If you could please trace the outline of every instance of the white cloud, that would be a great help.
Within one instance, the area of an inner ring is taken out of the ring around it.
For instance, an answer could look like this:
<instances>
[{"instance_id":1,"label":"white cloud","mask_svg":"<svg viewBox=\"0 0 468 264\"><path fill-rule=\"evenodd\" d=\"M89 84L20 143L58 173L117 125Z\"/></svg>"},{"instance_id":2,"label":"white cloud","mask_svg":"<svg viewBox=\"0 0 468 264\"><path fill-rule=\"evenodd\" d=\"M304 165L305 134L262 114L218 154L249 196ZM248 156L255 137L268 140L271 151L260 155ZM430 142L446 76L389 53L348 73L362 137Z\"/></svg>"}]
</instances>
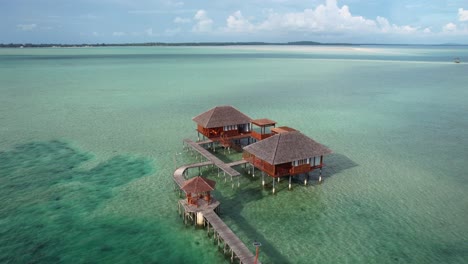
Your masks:
<instances>
[{"instance_id":1,"label":"white cloud","mask_svg":"<svg viewBox=\"0 0 468 264\"><path fill-rule=\"evenodd\" d=\"M450 22L450 23L447 24L443 27L443 31L446 32L455 32L457 29L457 25L454 25L456 24Z\"/></svg>"},{"instance_id":2,"label":"white cloud","mask_svg":"<svg viewBox=\"0 0 468 264\"><path fill-rule=\"evenodd\" d=\"M226 26L225 30L231 32L247 32L270 31L296 32L313 33L320 32L332 34L341 33L377 33L400 34L410 34L418 32L419 28L407 25L401 26L390 23L386 18L378 17L374 20L359 16L353 15L347 5L339 7L336 0L326 0L326 3L318 5L315 9L306 9L300 12L278 13L271 11L267 11L267 18L262 22L255 24L250 21L242 15L241 11L237 11L229 16L226 20Z\"/></svg>"},{"instance_id":3,"label":"white cloud","mask_svg":"<svg viewBox=\"0 0 468 264\"><path fill-rule=\"evenodd\" d=\"M99 36L99 33L97 32L92 32L92 35L95 36Z\"/></svg>"},{"instance_id":4,"label":"white cloud","mask_svg":"<svg viewBox=\"0 0 468 264\"><path fill-rule=\"evenodd\" d=\"M191 19L187 18L176 17L173 21L174 23L179 24L190 23L191 21Z\"/></svg>"},{"instance_id":5,"label":"white cloud","mask_svg":"<svg viewBox=\"0 0 468 264\"><path fill-rule=\"evenodd\" d=\"M468 21L468 10L464 10L463 8L459 8L458 11L458 13L459 21L465 22L463 21Z\"/></svg>"},{"instance_id":6,"label":"white cloud","mask_svg":"<svg viewBox=\"0 0 468 264\"><path fill-rule=\"evenodd\" d=\"M213 22L214 21L207 16L207 12L204 10L198 10L195 15L194 18L194 19L196 22L192 29L193 32L207 32L211 31Z\"/></svg>"},{"instance_id":7,"label":"white cloud","mask_svg":"<svg viewBox=\"0 0 468 264\"><path fill-rule=\"evenodd\" d=\"M287 14L270 13L267 19L259 27L260 29L267 30L274 30L278 29L298 31L319 32L323 31L330 32L347 32L350 30L368 31L374 29L376 25L375 21L367 19L361 16L354 16L349 12L349 7L345 5L339 8L336 0L327 0L325 4L318 5L315 9L306 9L301 12L285 13Z\"/></svg>"},{"instance_id":8,"label":"white cloud","mask_svg":"<svg viewBox=\"0 0 468 264\"><path fill-rule=\"evenodd\" d=\"M30 31L34 30L37 26L36 24L17 24L19 25L15 26L21 30L26 31Z\"/></svg>"},{"instance_id":9,"label":"white cloud","mask_svg":"<svg viewBox=\"0 0 468 264\"><path fill-rule=\"evenodd\" d=\"M253 24L247 19L243 17L241 11L236 11L236 12L229 16L226 21L227 22L227 26L226 30L228 31L239 32L250 32L254 30L255 28Z\"/></svg>"},{"instance_id":10,"label":"white cloud","mask_svg":"<svg viewBox=\"0 0 468 264\"><path fill-rule=\"evenodd\" d=\"M377 27L377 31L384 33L408 34L415 33L418 31L418 28L407 25L403 26L399 26L394 24L390 24L388 20L385 18L379 16L379 17L376 18L378 29ZM427 34L427 30L431 30L427 28L426 27L425 31Z\"/></svg>"},{"instance_id":11,"label":"white cloud","mask_svg":"<svg viewBox=\"0 0 468 264\"><path fill-rule=\"evenodd\" d=\"M426 28L422 31L425 33L432 33L431 29L430 28Z\"/></svg>"},{"instance_id":12,"label":"white cloud","mask_svg":"<svg viewBox=\"0 0 468 264\"><path fill-rule=\"evenodd\" d=\"M127 34L124 32L113 32L112 35L114 36L116 36L121 37L119 36L124 36Z\"/></svg>"}]
</instances>

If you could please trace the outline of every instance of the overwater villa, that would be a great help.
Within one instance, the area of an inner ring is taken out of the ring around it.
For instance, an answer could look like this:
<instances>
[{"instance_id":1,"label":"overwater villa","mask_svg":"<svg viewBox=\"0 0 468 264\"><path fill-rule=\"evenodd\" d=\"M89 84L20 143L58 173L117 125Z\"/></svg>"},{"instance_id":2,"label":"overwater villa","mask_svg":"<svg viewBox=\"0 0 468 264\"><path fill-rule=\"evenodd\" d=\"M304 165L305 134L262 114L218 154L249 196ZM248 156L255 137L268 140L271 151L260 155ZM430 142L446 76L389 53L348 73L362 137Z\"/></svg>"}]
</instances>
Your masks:
<instances>
[{"instance_id":1,"label":"overwater villa","mask_svg":"<svg viewBox=\"0 0 468 264\"><path fill-rule=\"evenodd\" d=\"M230 138L242 135L250 136L250 124L252 119L235 108L231 106L217 106L191 119L197 123L197 131L200 138L200 134L205 137L214 141L218 140L222 137L226 137Z\"/></svg>"},{"instance_id":2,"label":"overwater villa","mask_svg":"<svg viewBox=\"0 0 468 264\"><path fill-rule=\"evenodd\" d=\"M235 166L251 164L253 177L255 173L255 168L261 171L262 177L262 185L265 185L264 175L272 176L273 188L275 194L275 181L284 176L289 176L289 186L291 190L291 176L302 174L309 175L314 169L320 169L320 182L324 157L333 151L296 130L286 126L276 127L276 122L267 118L253 119L231 106L217 106L193 118L197 124L198 142L188 139L184 139L184 149L199 157L200 162L182 166L176 169L173 176L176 187L186 194L185 199L179 200L179 212L183 217L185 224L190 220L196 225L206 226L208 234L213 231L213 239L217 240L218 247L222 247L224 255L229 254L232 261L237 260L241 263L258 263L258 253L254 256L248 248L219 217L220 203L213 198L210 192L214 190L215 182L206 178L198 176L187 180L188 170L197 167L201 175L200 167L218 166L218 178L222 170L226 182L228 177L237 179L239 187L241 173L234 169ZM226 163L207 150L210 146L214 152L216 143L220 143L223 147L244 146L242 160ZM306 178L304 184L308 185ZM204 138L201 141L200 135Z\"/></svg>"},{"instance_id":3,"label":"overwater villa","mask_svg":"<svg viewBox=\"0 0 468 264\"><path fill-rule=\"evenodd\" d=\"M214 143L219 142L224 147L240 146L241 145L232 143L246 137L247 141L243 150L243 159L253 167L262 171L262 177L265 174L275 179L279 179L284 176L290 176L289 181L291 182L291 175L306 174L307 176L303 183L307 184L307 179L309 174L316 169L320 169L319 181L321 181L322 166L324 166L323 158L332 152L331 150L296 130L286 126L276 127L277 122L267 118L256 119L252 119L232 106L217 106L193 118L197 125L198 138L200 139L200 134L209 139L198 144L208 144L212 143L212 148L215 149ZM266 184L263 178L262 185ZM273 182L273 192L275 190ZM291 183L288 185L291 189Z\"/></svg>"},{"instance_id":4,"label":"overwater villa","mask_svg":"<svg viewBox=\"0 0 468 264\"><path fill-rule=\"evenodd\" d=\"M290 131L290 128L275 131L280 133L278 133L268 138L244 147L243 159L247 160L251 165L257 168L271 177L279 179L284 176L289 176L289 186L291 189L291 176L299 174L306 174L311 172L315 169L320 169L324 166L323 157L331 153L331 150L303 134L298 131ZM274 180L273 182L273 193L274 191ZM262 184L265 184L263 179Z\"/></svg>"}]
</instances>

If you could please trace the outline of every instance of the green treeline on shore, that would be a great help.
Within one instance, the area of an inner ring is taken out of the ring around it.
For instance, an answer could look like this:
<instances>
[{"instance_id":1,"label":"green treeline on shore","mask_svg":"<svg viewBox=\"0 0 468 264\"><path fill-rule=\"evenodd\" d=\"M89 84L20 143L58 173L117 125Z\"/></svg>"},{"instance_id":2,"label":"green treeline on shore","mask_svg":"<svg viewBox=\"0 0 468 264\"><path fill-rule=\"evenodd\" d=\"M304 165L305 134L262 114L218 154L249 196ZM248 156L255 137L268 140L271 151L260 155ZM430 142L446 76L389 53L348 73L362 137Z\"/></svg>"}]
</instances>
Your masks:
<instances>
[{"instance_id":1,"label":"green treeline on shore","mask_svg":"<svg viewBox=\"0 0 468 264\"><path fill-rule=\"evenodd\" d=\"M0 44L0 48L30 48L53 47L95 47L128 46L228 46L239 45L243 46L256 45L353 45L355 44L343 43L324 43L309 41L298 41L294 42L280 43L258 42L195 42L173 43L156 42L144 43L122 43L118 44L112 43L81 44L36 44L28 43L22 44L18 43Z\"/></svg>"}]
</instances>

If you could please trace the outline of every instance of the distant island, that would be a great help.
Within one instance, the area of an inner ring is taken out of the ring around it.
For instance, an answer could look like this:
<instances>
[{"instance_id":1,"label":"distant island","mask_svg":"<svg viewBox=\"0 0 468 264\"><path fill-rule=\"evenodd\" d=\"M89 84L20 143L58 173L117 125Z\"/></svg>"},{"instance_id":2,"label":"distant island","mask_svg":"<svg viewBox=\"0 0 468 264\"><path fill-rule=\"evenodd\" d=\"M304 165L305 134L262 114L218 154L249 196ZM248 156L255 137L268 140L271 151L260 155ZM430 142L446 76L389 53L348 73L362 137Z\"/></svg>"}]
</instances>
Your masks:
<instances>
[{"instance_id":1,"label":"distant island","mask_svg":"<svg viewBox=\"0 0 468 264\"><path fill-rule=\"evenodd\" d=\"M85 44L40 44L24 43L26 44L18 43L0 44L0 48L30 48L53 47L101 47L124 46L244 46L267 45L275 45L279 46L296 45L332 45L336 46L351 45L358 45L360 44L342 43L324 43L309 41L298 41L294 42L279 43L261 42L194 42L172 43L159 42L137 43L107 43Z\"/></svg>"},{"instance_id":2,"label":"distant island","mask_svg":"<svg viewBox=\"0 0 468 264\"><path fill-rule=\"evenodd\" d=\"M450 43L438 44L389 44L367 43L324 43L312 41L295 41L293 42L286 42L282 43L272 42L186 42L176 43L158 42L136 43L106 43L84 44L86 43L78 44L56 44L50 43L44 44L22 43L11 43L7 44L1 43L0 48L53 48L90 47L114 47L137 46L145 47L158 46L235 46L260 46L264 45L285 46L358 46L368 45L377 46L467 46L467 44Z\"/></svg>"}]
</instances>

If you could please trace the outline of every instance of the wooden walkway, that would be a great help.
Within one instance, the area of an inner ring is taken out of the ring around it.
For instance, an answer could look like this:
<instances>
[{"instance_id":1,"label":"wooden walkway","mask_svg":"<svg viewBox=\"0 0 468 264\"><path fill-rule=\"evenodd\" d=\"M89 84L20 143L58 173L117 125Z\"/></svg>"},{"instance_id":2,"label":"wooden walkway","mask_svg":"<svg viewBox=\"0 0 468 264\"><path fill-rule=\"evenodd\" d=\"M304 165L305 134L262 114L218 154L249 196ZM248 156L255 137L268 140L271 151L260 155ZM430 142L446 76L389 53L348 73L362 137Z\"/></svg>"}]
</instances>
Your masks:
<instances>
[{"instance_id":1,"label":"wooden walkway","mask_svg":"<svg viewBox=\"0 0 468 264\"><path fill-rule=\"evenodd\" d=\"M214 155L204 148L199 144L189 139L184 139L184 143L191 147L195 150L201 155L210 161L215 165L225 172L227 174L232 177L240 176L240 173L232 168L227 164L225 163Z\"/></svg>"},{"instance_id":2,"label":"wooden walkway","mask_svg":"<svg viewBox=\"0 0 468 264\"><path fill-rule=\"evenodd\" d=\"M210 161L206 161L206 162L197 163L188 165L185 165L176 169L173 175L174 180L179 187L180 188L182 187L185 181L184 173L187 169L200 167L212 165L214 163Z\"/></svg>"},{"instance_id":3,"label":"wooden walkway","mask_svg":"<svg viewBox=\"0 0 468 264\"><path fill-rule=\"evenodd\" d=\"M189 221L193 221L194 225L196 225L198 221L198 214L201 213L204 221L203 225L207 228L208 234L213 233L213 239L218 240L218 247L222 245L223 253L229 255L233 263L236 259L240 263L247 264L251 264L255 262L255 256L247 247L224 222L216 213L219 209L220 202L213 198L210 204L204 200L198 200L198 206L189 205L185 199L179 201L179 214L183 216L184 222L187 225ZM260 264L262 262L256 261Z\"/></svg>"},{"instance_id":4,"label":"wooden walkway","mask_svg":"<svg viewBox=\"0 0 468 264\"><path fill-rule=\"evenodd\" d=\"M246 160L241 159L243 160L236 161L229 163L225 164L230 167L231 167L244 164L248 163L248 161Z\"/></svg>"},{"instance_id":5,"label":"wooden walkway","mask_svg":"<svg viewBox=\"0 0 468 264\"><path fill-rule=\"evenodd\" d=\"M253 264L255 261L255 256L247 247L222 220L216 213L220 208L220 203L214 199L210 204L203 200L199 200L198 206L194 206L188 205L187 201L184 199L179 201L179 212L182 216L181 208L185 209L183 211L184 223L191 219L196 226L197 218L199 213L203 214L204 225L207 227L209 235L211 229L213 232L213 238L218 239L218 246L223 243L224 254L229 253L232 261L237 260L241 263L246 264ZM184 174L187 169L215 165L231 177L240 176L240 173L230 167L246 164L248 161L242 160L229 163L225 163L200 145L211 143L211 141L195 142L189 139L185 139L184 143L192 148L209 161L182 166L176 169L173 175L174 180L180 189L184 184L186 180Z\"/></svg>"},{"instance_id":6,"label":"wooden walkway","mask_svg":"<svg viewBox=\"0 0 468 264\"><path fill-rule=\"evenodd\" d=\"M234 259L234 257L237 257L240 263L250 264L255 262L255 257L253 254L237 236L233 232L219 217L216 213L212 211L203 212L203 216L207 222L207 225L211 225L217 233L219 238L221 238L224 242L231 250L232 255L231 260L232 262ZM258 260L257 263L261 263Z\"/></svg>"}]
</instances>

